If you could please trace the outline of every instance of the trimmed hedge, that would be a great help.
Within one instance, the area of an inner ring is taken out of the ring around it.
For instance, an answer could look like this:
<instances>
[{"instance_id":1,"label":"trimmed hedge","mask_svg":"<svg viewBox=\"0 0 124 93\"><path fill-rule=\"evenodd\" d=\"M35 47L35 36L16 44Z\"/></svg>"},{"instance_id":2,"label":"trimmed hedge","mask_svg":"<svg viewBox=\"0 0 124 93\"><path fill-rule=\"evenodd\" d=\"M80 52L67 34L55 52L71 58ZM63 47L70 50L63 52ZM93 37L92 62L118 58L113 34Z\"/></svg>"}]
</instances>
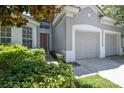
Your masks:
<instances>
[{"instance_id":1,"label":"trimmed hedge","mask_svg":"<svg viewBox=\"0 0 124 93\"><path fill-rule=\"evenodd\" d=\"M28 49L25 47L17 45L13 45L7 44L8 45L2 44L4 45L0 45L0 63L3 63L8 64L12 62L15 62L22 61L25 56L25 51Z\"/></svg>"},{"instance_id":2,"label":"trimmed hedge","mask_svg":"<svg viewBox=\"0 0 124 93\"><path fill-rule=\"evenodd\" d=\"M0 52L0 59L2 66L4 62L6 63L8 67L0 68L0 87L3 88L61 88L70 87L74 86L74 78L72 66L67 64L61 63L57 65L53 64L47 64L47 62L45 62L45 54L44 49L32 49L28 50L26 47L15 45L5 45L0 46L1 51Z\"/></svg>"},{"instance_id":3,"label":"trimmed hedge","mask_svg":"<svg viewBox=\"0 0 124 93\"><path fill-rule=\"evenodd\" d=\"M61 88L72 87L74 85L73 82L74 78L72 70L72 67L69 65L61 64L57 65L51 64L46 64L39 62L41 63L35 62L21 62L23 63L18 63L10 69L8 70L1 70L2 74L3 73L5 74L0 75L0 87L5 88L3 87L12 88Z\"/></svg>"},{"instance_id":4,"label":"trimmed hedge","mask_svg":"<svg viewBox=\"0 0 124 93\"><path fill-rule=\"evenodd\" d=\"M22 62L22 61L31 59L34 60L32 59L37 59L37 58L42 60L40 61L45 61L45 53L44 49L32 49L28 50L27 47L26 47L19 45L4 44L3 44L1 45L0 46L0 66L4 64L4 65L7 64L5 65L12 64L18 62Z\"/></svg>"}]
</instances>

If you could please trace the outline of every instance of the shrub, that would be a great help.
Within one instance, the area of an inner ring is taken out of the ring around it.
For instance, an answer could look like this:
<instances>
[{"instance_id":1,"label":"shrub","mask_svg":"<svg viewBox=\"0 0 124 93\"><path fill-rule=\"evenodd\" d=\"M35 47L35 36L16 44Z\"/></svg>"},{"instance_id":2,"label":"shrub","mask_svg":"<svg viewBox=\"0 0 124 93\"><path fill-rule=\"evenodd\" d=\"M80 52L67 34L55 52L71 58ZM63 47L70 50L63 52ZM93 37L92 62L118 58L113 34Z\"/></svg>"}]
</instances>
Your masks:
<instances>
[{"instance_id":1,"label":"shrub","mask_svg":"<svg viewBox=\"0 0 124 93\"><path fill-rule=\"evenodd\" d=\"M3 44L1 45L0 46L0 51L1 49L0 54L0 68L3 68L7 66L5 65L12 64L17 62L21 62L25 60L34 60L32 59L37 60L45 61L45 53L44 49L32 49L28 50L27 47L26 47L19 45L4 44Z\"/></svg>"},{"instance_id":2,"label":"shrub","mask_svg":"<svg viewBox=\"0 0 124 93\"><path fill-rule=\"evenodd\" d=\"M0 45L0 66L2 65L5 67L3 68L0 67L0 87L6 87L10 88L13 87L18 88L16 87L23 88L21 87L28 88L49 88L67 87L71 87L75 84L73 83L74 79L73 70L71 65L66 65L68 64L61 63L57 65L53 64L47 64L47 62L45 62L45 53L44 49L31 49L29 50L25 47L18 45ZM5 63L7 63L6 64L2 64ZM7 66L5 65L7 64Z\"/></svg>"},{"instance_id":3,"label":"shrub","mask_svg":"<svg viewBox=\"0 0 124 93\"><path fill-rule=\"evenodd\" d=\"M29 55L27 56L31 58L32 59L36 59L34 60L39 59L41 60L39 61L44 61L45 63L45 50L43 49L32 49L28 50L26 54Z\"/></svg>"},{"instance_id":4,"label":"shrub","mask_svg":"<svg viewBox=\"0 0 124 93\"><path fill-rule=\"evenodd\" d=\"M23 60L28 61L34 61L45 62L46 60L46 56L45 58L46 54L45 56L45 50L43 49L30 49L31 50L27 50L25 53L25 59L22 60L25 61Z\"/></svg>"},{"instance_id":5,"label":"shrub","mask_svg":"<svg viewBox=\"0 0 124 93\"><path fill-rule=\"evenodd\" d=\"M4 44L2 45L0 45L0 63L8 64L12 62L14 62L21 61L25 56L25 52L27 49L28 48L18 45L14 45L6 44L8 45Z\"/></svg>"},{"instance_id":6,"label":"shrub","mask_svg":"<svg viewBox=\"0 0 124 93\"><path fill-rule=\"evenodd\" d=\"M64 55L57 53L56 53L58 61L58 62L62 62L63 63L64 62L65 63Z\"/></svg>"},{"instance_id":7,"label":"shrub","mask_svg":"<svg viewBox=\"0 0 124 93\"><path fill-rule=\"evenodd\" d=\"M49 52L52 57L57 60L56 51L54 50L52 50Z\"/></svg>"},{"instance_id":8,"label":"shrub","mask_svg":"<svg viewBox=\"0 0 124 93\"><path fill-rule=\"evenodd\" d=\"M57 51L53 50L51 52L50 50L50 55L56 60L60 63L62 62L63 63L64 62L65 63L64 55L61 54L56 52Z\"/></svg>"},{"instance_id":9,"label":"shrub","mask_svg":"<svg viewBox=\"0 0 124 93\"><path fill-rule=\"evenodd\" d=\"M73 74L72 66L64 64L54 65L56 64L47 64L43 62L36 62L34 61L30 62L27 61L23 62L17 63L12 67L10 67L12 68L5 71L5 70L1 73L5 73L1 75L4 75L0 77L0 87L7 87L12 88L10 87L14 87L18 88L16 87L23 88L21 87L28 88L58 88L62 88L69 87L73 86L74 75Z\"/></svg>"}]
</instances>

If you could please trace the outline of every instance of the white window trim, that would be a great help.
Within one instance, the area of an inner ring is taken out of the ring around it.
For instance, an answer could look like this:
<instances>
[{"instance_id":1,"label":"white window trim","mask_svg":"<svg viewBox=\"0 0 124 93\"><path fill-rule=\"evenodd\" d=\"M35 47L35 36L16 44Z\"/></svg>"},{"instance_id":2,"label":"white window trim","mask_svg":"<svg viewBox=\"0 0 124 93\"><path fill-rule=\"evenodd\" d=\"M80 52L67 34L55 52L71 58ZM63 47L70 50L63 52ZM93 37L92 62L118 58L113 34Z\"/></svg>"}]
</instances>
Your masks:
<instances>
[{"instance_id":1,"label":"white window trim","mask_svg":"<svg viewBox=\"0 0 124 93\"><path fill-rule=\"evenodd\" d=\"M10 37L0 37L1 38L12 38Z\"/></svg>"},{"instance_id":2,"label":"white window trim","mask_svg":"<svg viewBox=\"0 0 124 93\"><path fill-rule=\"evenodd\" d=\"M3 39L1 38L11 39L10 41L12 40L12 37L11 35L11 37L1 36L1 25L0 27L0 35L1 37L0 38ZM10 32L11 30L10 34L12 35L12 30L10 27ZM0 42L1 44L1 41ZM10 42L10 43L11 43L12 42Z\"/></svg>"},{"instance_id":3,"label":"white window trim","mask_svg":"<svg viewBox=\"0 0 124 93\"><path fill-rule=\"evenodd\" d=\"M24 39L31 40L33 39L27 38L21 38Z\"/></svg>"},{"instance_id":4,"label":"white window trim","mask_svg":"<svg viewBox=\"0 0 124 93\"><path fill-rule=\"evenodd\" d=\"M32 38L23 38L23 33L24 35L23 30L23 26L22 28L22 45L24 45L23 42L23 40L32 40L32 45L31 43L32 46L30 47L33 47L33 32L33 28L29 26L24 26L26 28L31 28L32 34L31 33L32 37Z\"/></svg>"}]
</instances>

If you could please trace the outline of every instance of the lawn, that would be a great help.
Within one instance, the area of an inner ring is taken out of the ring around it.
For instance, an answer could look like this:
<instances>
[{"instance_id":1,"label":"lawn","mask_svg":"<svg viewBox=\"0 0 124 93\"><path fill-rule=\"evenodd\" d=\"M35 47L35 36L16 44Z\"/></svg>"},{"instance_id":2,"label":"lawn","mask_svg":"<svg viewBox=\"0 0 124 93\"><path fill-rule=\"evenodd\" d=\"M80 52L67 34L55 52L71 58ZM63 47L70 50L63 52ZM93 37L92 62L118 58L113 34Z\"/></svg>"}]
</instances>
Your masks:
<instances>
[{"instance_id":1,"label":"lawn","mask_svg":"<svg viewBox=\"0 0 124 93\"><path fill-rule=\"evenodd\" d=\"M115 84L110 81L103 78L96 74L97 75L94 75L86 77L81 78L76 81L76 87L81 88L119 88L119 86Z\"/></svg>"}]
</instances>

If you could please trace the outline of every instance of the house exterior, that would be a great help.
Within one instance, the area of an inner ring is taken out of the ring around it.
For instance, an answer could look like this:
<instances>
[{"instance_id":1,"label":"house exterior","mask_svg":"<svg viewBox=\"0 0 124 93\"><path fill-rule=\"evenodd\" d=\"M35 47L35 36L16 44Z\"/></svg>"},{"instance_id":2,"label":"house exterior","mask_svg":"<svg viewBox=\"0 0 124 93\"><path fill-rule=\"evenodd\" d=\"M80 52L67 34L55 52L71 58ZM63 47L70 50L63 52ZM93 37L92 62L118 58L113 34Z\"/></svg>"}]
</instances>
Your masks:
<instances>
[{"instance_id":1,"label":"house exterior","mask_svg":"<svg viewBox=\"0 0 124 93\"><path fill-rule=\"evenodd\" d=\"M117 21L109 17L105 16L105 14L100 10L98 6L91 6L93 5L88 6L82 5L84 6L77 5L79 6L65 6L63 11L59 14L58 14L53 23L53 49L59 52L64 54L66 62L74 62L77 60L87 58L91 58L98 57L103 58L107 56L120 55L122 54L121 39L121 32L122 30L120 26L116 24L117 22Z\"/></svg>"},{"instance_id":2,"label":"house exterior","mask_svg":"<svg viewBox=\"0 0 124 93\"><path fill-rule=\"evenodd\" d=\"M40 23L31 18L27 16L24 17L26 17L28 21L27 25L24 26L19 28L18 27L14 27L10 28L11 27L5 27L7 28L0 27L0 43L7 43L20 44L26 46L30 48L43 48L47 51L51 49L51 44L52 46L51 42L52 38L51 40L52 37L50 36L52 35L50 30L49 27L50 27L48 23L46 22L42 22Z\"/></svg>"},{"instance_id":3,"label":"house exterior","mask_svg":"<svg viewBox=\"0 0 124 93\"><path fill-rule=\"evenodd\" d=\"M83 5L79 5L77 6L64 6L64 10L56 16L52 24L52 26L47 22L42 22L40 23L27 16L25 16L28 20L29 22L25 26L18 28L19 27L7 28L9 27L5 28L0 27L0 43L7 43L20 44L26 46L30 48L44 48L47 52L50 50L55 50L60 53L62 53L65 57L65 61L68 62L74 62L77 60L81 59L98 57L103 58L107 56L120 55L122 54L121 33L122 30L120 25L117 25L117 21L109 17L105 16L105 14L100 10L98 6L94 6L90 5L89 6Z\"/></svg>"}]
</instances>

